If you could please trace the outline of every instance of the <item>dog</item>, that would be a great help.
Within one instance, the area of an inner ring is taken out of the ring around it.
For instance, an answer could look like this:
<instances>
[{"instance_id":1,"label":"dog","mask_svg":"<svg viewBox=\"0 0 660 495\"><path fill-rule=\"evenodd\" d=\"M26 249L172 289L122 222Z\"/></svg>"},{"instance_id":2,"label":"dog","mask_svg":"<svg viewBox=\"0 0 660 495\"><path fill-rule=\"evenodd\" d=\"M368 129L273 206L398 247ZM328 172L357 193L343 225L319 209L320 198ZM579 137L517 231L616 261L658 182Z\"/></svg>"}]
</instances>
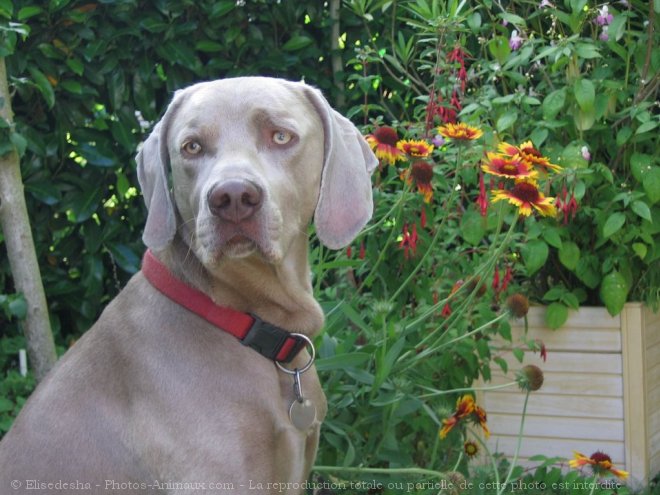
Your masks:
<instances>
[{"instance_id":1,"label":"dog","mask_svg":"<svg viewBox=\"0 0 660 495\"><path fill-rule=\"evenodd\" d=\"M231 489L235 493L301 493L310 473L318 446L319 428L328 408L314 366L310 339L323 327L324 314L313 296L308 256L309 224L313 221L319 241L332 250L348 245L371 217L373 208L370 176L378 161L354 124L332 109L320 91L303 83L263 77L243 77L199 83L178 91L137 155L138 177L148 211L143 238L148 249L140 270L104 311L96 324L66 353L33 393L0 445L0 493L138 493L199 494Z\"/></svg>"}]
</instances>

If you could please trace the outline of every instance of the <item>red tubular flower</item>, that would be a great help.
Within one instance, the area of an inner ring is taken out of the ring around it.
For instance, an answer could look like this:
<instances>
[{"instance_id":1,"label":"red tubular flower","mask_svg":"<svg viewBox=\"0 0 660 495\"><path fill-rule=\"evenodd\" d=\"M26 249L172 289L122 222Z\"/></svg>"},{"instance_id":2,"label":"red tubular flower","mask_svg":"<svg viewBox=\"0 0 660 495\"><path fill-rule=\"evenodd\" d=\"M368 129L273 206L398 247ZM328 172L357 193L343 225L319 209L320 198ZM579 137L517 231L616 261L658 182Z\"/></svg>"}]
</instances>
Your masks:
<instances>
[{"instance_id":1,"label":"red tubular flower","mask_svg":"<svg viewBox=\"0 0 660 495\"><path fill-rule=\"evenodd\" d=\"M358 259L364 260L366 256L366 251L364 241L361 241L359 253L358 257L360 258Z\"/></svg>"},{"instance_id":2,"label":"red tubular flower","mask_svg":"<svg viewBox=\"0 0 660 495\"><path fill-rule=\"evenodd\" d=\"M483 172L480 172L479 181L479 194L476 202L479 205L481 217L485 217L487 214L488 204L489 204L487 196L486 191Z\"/></svg>"},{"instance_id":3,"label":"red tubular flower","mask_svg":"<svg viewBox=\"0 0 660 495\"><path fill-rule=\"evenodd\" d=\"M412 255L413 257L416 253L418 238L416 224L413 224L411 233L408 227L407 223L403 225L402 234L402 238L399 244L399 248L403 248L404 252L404 258L407 259Z\"/></svg>"},{"instance_id":4,"label":"red tubular flower","mask_svg":"<svg viewBox=\"0 0 660 495\"><path fill-rule=\"evenodd\" d=\"M499 287L500 283L500 276L498 267L496 266L493 274L492 287L496 292Z\"/></svg>"},{"instance_id":5,"label":"red tubular flower","mask_svg":"<svg viewBox=\"0 0 660 495\"><path fill-rule=\"evenodd\" d=\"M501 285L499 289L499 292L503 292L507 290L508 285L512 278L512 269L510 264L507 264L504 276Z\"/></svg>"}]
</instances>

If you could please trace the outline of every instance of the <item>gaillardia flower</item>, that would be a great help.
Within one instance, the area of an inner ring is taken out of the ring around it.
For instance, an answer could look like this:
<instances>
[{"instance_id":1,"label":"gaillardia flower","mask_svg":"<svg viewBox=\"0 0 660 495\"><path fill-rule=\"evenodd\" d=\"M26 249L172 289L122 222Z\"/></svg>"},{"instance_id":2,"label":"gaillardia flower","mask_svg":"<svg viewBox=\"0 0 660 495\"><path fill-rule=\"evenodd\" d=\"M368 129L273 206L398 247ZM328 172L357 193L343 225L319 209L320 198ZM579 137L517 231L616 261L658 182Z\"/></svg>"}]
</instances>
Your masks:
<instances>
[{"instance_id":1,"label":"gaillardia flower","mask_svg":"<svg viewBox=\"0 0 660 495\"><path fill-rule=\"evenodd\" d=\"M596 452L589 457L586 456L574 450L575 459L569 461L569 466L573 468L580 468L587 465L590 465L594 473L601 475L609 473L622 479L626 479L629 475L629 473L625 471L616 469L613 466L610 456L600 451Z\"/></svg>"},{"instance_id":2,"label":"gaillardia flower","mask_svg":"<svg viewBox=\"0 0 660 495\"><path fill-rule=\"evenodd\" d=\"M433 191L431 182L433 177L433 166L429 163L422 160L418 160L413 163L409 170L403 172L400 177L408 183L413 183L417 186L417 190L422 194L426 203L430 203L433 195Z\"/></svg>"},{"instance_id":3,"label":"gaillardia flower","mask_svg":"<svg viewBox=\"0 0 660 495\"><path fill-rule=\"evenodd\" d=\"M481 169L485 172L497 176L515 179L524 177L533 178L537 176L537 172L527 163L522 160L519 155L509 156L498 153L487 152L487 158L482 164Z\"/></svg>"},{"instance_id":4,"label":"gaillardia flower","mask_svg":"<svg viewBox=\"0 0 660 495\"><path fill-rule=\"evenodd\" d=\"M400 140L397 144L397 148L404 153L412 157L417 158L424 158L429 156L435 147L423 140Z\"/></svg>"},{"instance_id":5,"label":"gaillardia flower","mask_svg":"<svg viewBox=\"0 0 660 495\"><path fill-rule=\"evenodd\" d=\"M531 167L538 167L545 171L551 170L555 172L561 171L561 167L555 164L552 164L548 158L544 156L536 149L531 141L527 141L517 146L515 146L505 142L499 144L498 149L506 155L512 157L519 156L520 159Z\"/></svg>"},{"instance_id":6,"label":"gaillardia flower","mask_svg":"<svg viewBox=\"0 0 660 495\"><path fill-rule=\"evenodd\" d=\"M475 409L474 413L476 417L476 420L482 428L483 431L486 438L489 438L490 434L487 424L487 415L484 409L476 405L475 404Z\"/></svg>"},{"instance_id":7,"label":"gaillardia flower","mask_svg":"<svg viewBox=\"0 0 660 495\"><path fill-rule=\"evenodd\" d=\"M464 444L463 448L464 452L468 457L468 458L472 458L476 456L479 452L479 448L476 442L472 441L466 441Z\"/></svg>"},{"instance_id":8,"label":"gaillardia flower","mask_svg":"<svg viewBox=\"0 0 660 495\"><path fill-rule=\"evenodd\" d=\"M365 138L373 150L377 158L383 162L392 165L397 161L406 159L403 152L396 147L399 140L396 130L388 126L383 126L374 130L372 134L367 135Z\"/></svg>"},{"instance_id":9,"label":"gaillardia flower","mask_svg":"<svg viewBox=\"0 0 660 495\"><path fill-rule=\"evenodd\" d=\"M447 434L457 425L459 421L473 413L475 409L475 405L474 398L470 395L464 395L458 399L455 413L449 418L442 420L443 426L439 434L441 439L446 438Z\"/></svg>"},{"instance_id":10,"label":"gaillardia flower","mask_svg":"<svg viewBox=\"0 0 660 495\"><path fill-rule=\"evenodd\" d=\"M439 127L438 128L438 133L443 136L450 139L462 141L475 140L479 138L483 135L483 131L475 127L462 123L454 124L448 123Z\"/></svg>"},{"instance_id":11,"label":"gaillardia flower","mask_svg":"<svg viewBox=\"0 0 660 495\"><path fill-rule=\"evenodd\" d=\"M546 197L539 190L537 184L531 180L517 180L514 186L511 190L505 190L501 189L492 191L492 202L506 200L517 207L520 214L524 216L530 216L534 208L543 216L556 216L556 208L554 204L554 198Z\"/></svg>"},{"instance_id":12,"label":"gaillardia flower","mask_svg":"<svg viewBox=\"0 0 660 495\"><path fill-rule=\"evenodd\" d=\"M442 439L446 438L447 434L463 419L469 417L480 424L487 439L489 437L490 433L486 424L486 412L480 407L475 404L474 399L471 395L464 395L458 399L455 413L450 417L442 420L443 426L439 433L440 438Z\"/></svg>"}]
</instances>

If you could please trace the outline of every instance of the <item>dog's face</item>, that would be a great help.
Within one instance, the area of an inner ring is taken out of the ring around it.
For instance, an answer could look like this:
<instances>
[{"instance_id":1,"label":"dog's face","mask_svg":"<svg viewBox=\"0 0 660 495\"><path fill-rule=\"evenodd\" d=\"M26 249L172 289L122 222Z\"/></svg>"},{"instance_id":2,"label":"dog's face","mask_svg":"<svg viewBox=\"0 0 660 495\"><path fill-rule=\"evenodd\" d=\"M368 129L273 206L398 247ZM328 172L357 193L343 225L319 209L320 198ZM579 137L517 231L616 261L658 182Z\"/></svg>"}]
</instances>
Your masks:
<instances>
[{"instance_id":1,"label":"dog's face","mask_svg":"<svg viewBox=\"0 0 660 495\"><path fill-rule=\"evenodd\" d=\"M310 102L303 94L286 85L275 85L266 89L259 86L259 80L247 79L242 85L231 84L231 80L219 81L201 86L184 97L169 124L167 144L173 180L175 202L182 220L182 233L189 236L190 245L204 264L215 264L223 257L245 257L257 252L271 263L280 261L292 239L305 230L313 216L319 195L324 149L324 137L321 121Z\"/></svg>"},{"instance_id":2,"label":"dog's face","mask_svg":"<svg viewBox=\"0 0 660 495\"><path fill-rule=\"evenodd\" d=\"M145 243L154 250L165 249L177 232L205 265L212 266L223 260L258 255L270 263L280 263L296 236L306 236L307 226L314 216L318 235L323 243L334 249L348 244L372 214L370 175L377 161L355 127L329 107L319 92L303 84L268 78L251 77L222 80L198 84L177 92L166 113L149 138L138 156L139 176L149 211L144 237Z\"/></svg>"}]
</instances>

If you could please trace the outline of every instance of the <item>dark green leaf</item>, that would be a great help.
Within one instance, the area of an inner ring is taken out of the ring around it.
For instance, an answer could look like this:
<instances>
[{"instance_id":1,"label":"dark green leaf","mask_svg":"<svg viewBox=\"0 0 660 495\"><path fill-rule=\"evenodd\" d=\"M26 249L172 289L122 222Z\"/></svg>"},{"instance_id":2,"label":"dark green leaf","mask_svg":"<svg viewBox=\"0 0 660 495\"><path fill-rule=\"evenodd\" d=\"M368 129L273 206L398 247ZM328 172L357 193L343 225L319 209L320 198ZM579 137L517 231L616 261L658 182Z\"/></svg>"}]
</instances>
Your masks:
<instances>
[{"instance_id":1,"label":"dark green leaf","mask_svg":"<svg viewBox=\"0 0 660 495\"><path fill-rule=\"evenodd\" d=\"M617 271L613 271L604 277L600 289L600 296L610 315L614 316L620 313L627 299L628 292L629 288L623 275Z\"/></svg>"},{"instance_id":2,"label":"dark green leaf","mask_svg":"<svg viewBox=\"0 0 660 495\"><path fill-rule=\"evenodd\" d=\"M305 35L295 35L287 41L281 48L287 51L296 51L306 47L312 44L313 40L309 37Z\"/></svg>"},{"instance_id":3,"label":"dark green leaf","mask_svg":"<svg viewBox=\"0 0 660 495\"><path fill-rule=\"evenodd\" d=\"M625 214L619 212L615 212L608 217L603 226L603 237L608 238L622 228L626 220Z\"/></svg>"},{"instance_id":4,"label":"dark green leaf","mask_svg":"<svg viewBox=\"0 0 660 495\"><path fill-rule=\"evenodd\" d=\"M654 204L660 200L660 167L654 166L644 175L643 181L643 186L647 196L652 204Z\"/></svg>"},{"instance_id":5,"label":"dark green leaf","mask_svg":"<svg viewBox=\"0 0 660 495\"><path fill-rule=\"evenodd\" d=\"M545 263L548 257L549 251L548 245L543 241L538 239L530 241L523 246L522 250L522 255L525 266L527 269L528 275L532 275L538 271Z\"/></svg>"},{"instance_id":6,"label":"dark green leaf","mask_svg":"<svg viewBox=\"0 0 660 495\"><path fill-rule=\"evenodd\" d=\"M594 108L595 98L595 88L592 82L587 79L581 78L576 80L573 87L576 100L580 108L581 109L586 112L592 112Z\"/></svg>"},{"instance_id":7,"label":"dark green leaf","mask_svg":"<svg viewBox=\"0 0 660 495\"><path fill-rule=\"evenodd\" d=\"M580 250L577 244L571 241L564 241L561 247L558 251L559 260L565 267L572 271L576 269L578 262L580 258Z\"/></svg>"},{"instance_id":8,"label":"dark green leaf","mask_svg":"<svg viewBox=\"0 0 660 495\"><path fill-rule=\"evenodd\" d=\"M568 308L562 303L555 302L550 304L547 308L545 315L545 320L548 327L555 330L561 327L567 321L568 317Z\"/></svg>"},{"instance_id":9,"label":"dark green leaf","mask_svg":"<svg viewBox=\"0 0 660 495\"><path fill-rule=\"evenodd\" d=\"M49 108L53 107L55 100L55 96L53 88L47 77L40 70L35 67L29 67L28 69L30 73L35 84L44 98Z\"/></svg>"}]
</instances>

